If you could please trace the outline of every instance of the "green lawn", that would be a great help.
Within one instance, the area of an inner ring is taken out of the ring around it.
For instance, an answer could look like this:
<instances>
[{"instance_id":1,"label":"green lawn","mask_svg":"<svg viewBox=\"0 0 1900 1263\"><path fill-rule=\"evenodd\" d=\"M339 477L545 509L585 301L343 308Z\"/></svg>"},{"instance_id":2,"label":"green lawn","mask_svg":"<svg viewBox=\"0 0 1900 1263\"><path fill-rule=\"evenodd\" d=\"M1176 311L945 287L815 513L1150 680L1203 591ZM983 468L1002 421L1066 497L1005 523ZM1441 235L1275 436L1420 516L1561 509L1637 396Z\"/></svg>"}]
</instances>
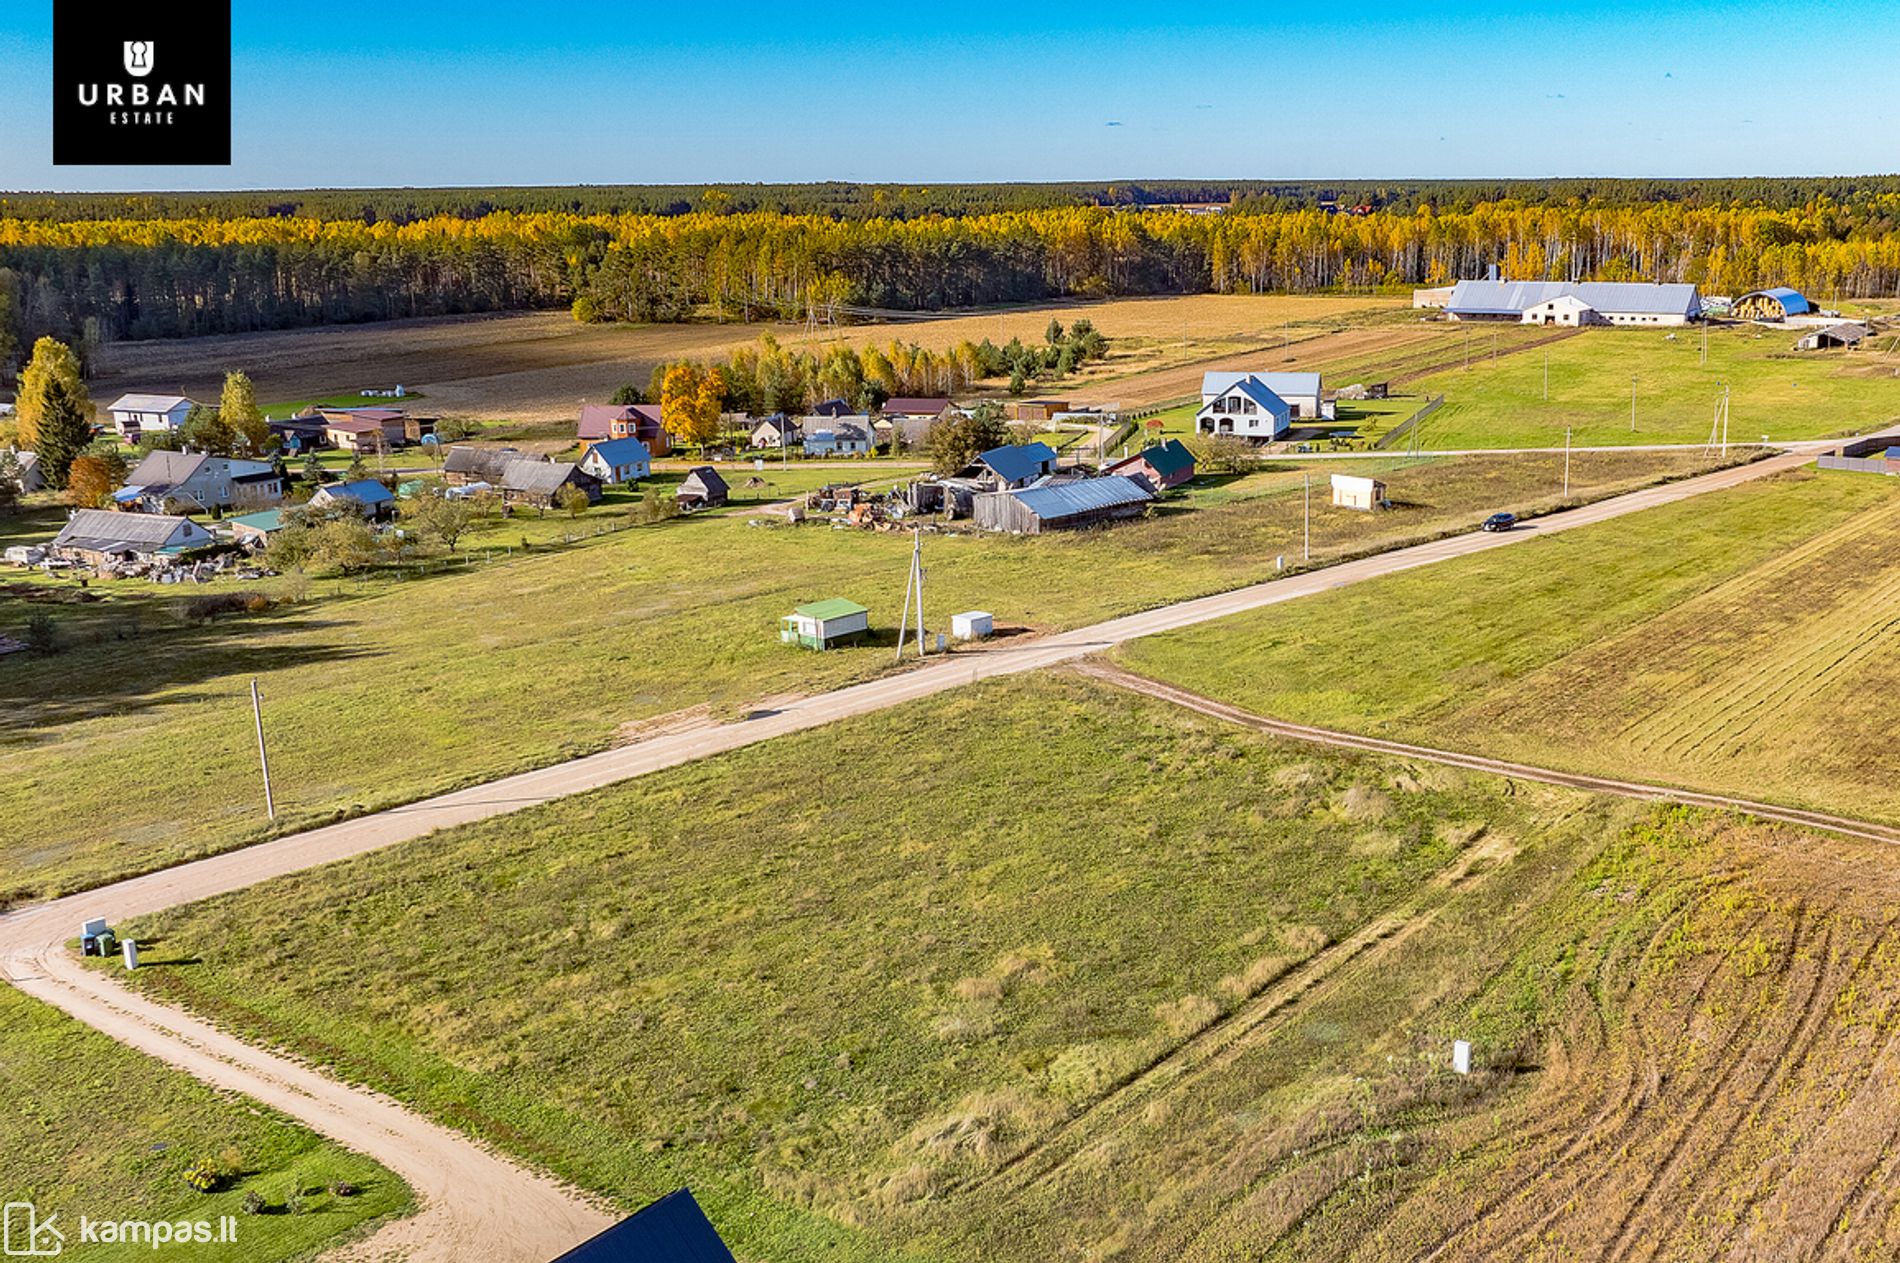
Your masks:
<instances>
[{"instance_id":1,"label":"green lawn","mask_svg":"<svg viewBox=\"0 0 1900 1263\"><path fill-rule=\"evenodd\" d=\"M419 579L320 580L269 612L190 622L185 603L201 594L134 581L92 585L108 599L74 607L0 598L0 632L24 626L31 611L49 609L65 652L0 659L0 854L8 858L0 898L64 891L257 840L273 833L262 816L248 686L257 677L264 693L279 816L275 831L290 831L607 746L621 725L696 706L727 718L770 696L826 689L890 671L890 630L902 603L910 544L908 534L748 525L744 514L641 527L460 572ZM1141 521L1102 531L1023 538L946 534L925 539L930 624L940 629L957 610L988 609L1005 628L1065 628L1274 576L1278 560L1300 561L1302 485L1282 470L1214 478ZM1546 458L1492 457L1420 463L1388 475L1395 511L1369 516L1331 508L1321 482L1313 498L1314 559L1322 562L1470 526L1495 509L1554 503L1561 471ZM794 605L838 595L869 605L876 634L866 646L818 655L787 649L776 640L777 620ZM1597 454L1574 463L1574 492L1593 495L1690 468L1690 458ZM281 594L295 584L249 584Z\"/></svg>"},{"instance_id":2,"label":"green lawn","mask_svg":"<svg viewBox=\"0 0 1900 1263\"><path fill-rule=\"evenodd\" d=\"M1798 332L1764 330L1751 326L1714 326L1707 331L1707 363L1702 362L1703 330L1591 329L1548 346L1433 375L1409 384L1412 393L1445 395L1449 403L1424 423L1423 442L1433 448L1562 446L1567 427L1578 446L1702 442L1709 438L1715 407L1725 385L1731 389L1729 431L1732 442L1783 441L1874 429L1900 417L1900 357L1871 354L1796 354L1790 349ZM1474 325L1472 337L1488 343L1488 329ZM1632 377L1635 381L1636 427L1631 429ZM1549 398L1543 397L1546 355L1549 363Z\"/></svg>"},{"instance_id":3,"label":"green lawn","mask_svg":"<svg viewBox=\"0 0 1900 1263\"><path fill-rule=\"evenodd\" d=\"M1572 769L1781 800L1819 809L1900 819L1900 760L1885 739L1900 671L1891 628L1900 614L1900 561L1891 544L1900 522L1900 497L1890 479L1807 470L1632 517L1131 644L1119 652L1131 667L1271 715Z\"/></svg>"},{"instance_id":4,"label":"green lawn","mask_svg":"<svg viewBox=\"0 0 1900 1263\"><path fill-rule=\"evenodd\" d=\"M63 1258L95 1261L155 1258L259 1263L306 1258L412 1206L404 1183L376 1164L324 1141L289 1120L213 1090L6 986L0 988L0 1148L0 1188L6 1202L32 1201L42 1216L56 1212L67 1242ZM78 1220L82 1214L97 1220L215 1220L229 1214L239 1221L236 1246L79 1245ZM187 1169L207 1158L240 1172L213 1194L196 1193L183 1180ZM251 1191L263 1197L272 1213L245 1215L241 1205ZM284 1213L287 1196L302 1191L299 1213ZM339 1180L357 1187L344 1197L329 1190Z\"/></svg>"},{"instance_id":5,"label":"green lawn","mask_svg":"<svg viewBox=\"0 0 1900 1263\"><path fill-rule=\"evenodd\" d=\"M300 415L312 408L358 408L377 407L419 412L427 415L431 410L427 404L418 409L414 402L427 398L423 393L411 390L404 398L355 394L343 394L311 399L265 402L260 404L261 409L268 417L277 418Z\"/></svg>"},{"instance_id":6,"label":"green lawn","mask_svg":"<svg viewBox=\"0 0 1900 1263\"><path fill-rule=\"evenodd\" d=\"M1183 1168L1116 1145L1019 1194L1000 1184L1005 1163L1226 1017L1248 1022L1278 981L1387 918L1401 925L1478 893L1473 875L1507 864L1514 892L1459 915L1490 923L1573 870L1631 810L1570 795L1280 743L1074 677L1019 677L769 744L149 918L129 928L203 964L134 975L142 989L307 1056L631 1206L688 1182L742 1258L1090 1258L1125 1220L1129 1257L1171 1258L1171 1209L1158 1195ZM1370 1070L1401 1036L1389 1029L1359 1056L1358 1029L1294 1039L1232 1087L1253 1116L1286 1121L1350 1098L1333 1063ZM1465 1024L1493 1058L1519 1038L1528 1013L1517 1008ZM1229 1124L1211 1124L1201 1143L1223 1148ZM1229 1197L1217 1177L1194 1197ZM1448 988L1479 988L1481 968ZM1475 956L1512 949L1483 938Z\"/></svg>"}]
</instances>

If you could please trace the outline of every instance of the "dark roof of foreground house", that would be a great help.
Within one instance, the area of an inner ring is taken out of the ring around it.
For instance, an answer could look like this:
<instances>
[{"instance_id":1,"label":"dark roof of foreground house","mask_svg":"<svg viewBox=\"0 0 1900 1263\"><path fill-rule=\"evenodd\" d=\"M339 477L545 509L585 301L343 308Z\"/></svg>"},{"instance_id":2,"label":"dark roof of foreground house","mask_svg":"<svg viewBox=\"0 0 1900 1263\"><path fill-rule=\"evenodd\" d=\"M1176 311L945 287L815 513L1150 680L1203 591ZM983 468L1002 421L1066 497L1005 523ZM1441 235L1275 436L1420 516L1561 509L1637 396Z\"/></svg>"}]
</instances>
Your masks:
<instances>
[{"instance_id":1,"label":"dark roof of foreground house","mask_svg":"<svg viewBox=\"0 0 1900 1263\"><path fill-rule=\"evenodd\" d=\"M553 1263L734 1263L734 1258L688 1189L682 1188L664 1197L557 1258Z\"/></svg>"},{"instance_id":2,"label":"dark roof of foreground house","mask_svg":"<svg viewBox=\"0 0 1900 1263\"><path fill-rule=\"evenodd\" d=\"M98 552L154 552L168 544L181 528L191 526L189 519L177 516L123 513L106 510L82 509L74 513L52 542L55 547L69 547Z\"/></svg>"},{"instance_id":3,"label":"dark roof of foreground house","mask_svg":"<svg viewBox=\"0 0 1900 1263\"><path fill-rule=\"evenodd\" d=\"M509 461L503 469L500 485L505 491L516 491L531 494L552 494L568 483L580 471L577 465L567 462L551 462L522 458Z\"/></svg>"}]
</instances>

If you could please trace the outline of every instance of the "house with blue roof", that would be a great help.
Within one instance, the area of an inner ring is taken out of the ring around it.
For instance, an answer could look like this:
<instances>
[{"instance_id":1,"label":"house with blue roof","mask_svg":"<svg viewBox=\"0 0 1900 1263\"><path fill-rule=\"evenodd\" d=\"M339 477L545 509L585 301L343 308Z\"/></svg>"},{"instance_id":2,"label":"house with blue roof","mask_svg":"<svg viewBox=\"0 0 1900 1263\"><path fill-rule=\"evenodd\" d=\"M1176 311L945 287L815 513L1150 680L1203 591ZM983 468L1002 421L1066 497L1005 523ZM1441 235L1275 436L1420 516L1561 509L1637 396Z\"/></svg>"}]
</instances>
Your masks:
<instances>
[{"instance_id":1,"label":"house with blue roof","mask_svg":"<svg viewBox=\"0 0 1900 1263\"><path fill-rule=\"evenodd\" d=\"M971 464L959 471L956 477L994 484L992 490L1007 490L1026 486L1055 472L1058 457L1054 449L1045 443L1038 441L1027 444L1003 446L980 453Z\"/></svg>"},{"instance_id":2,"label":"house with blue roof","mask_svg":"<svg viewBox=\"0 0 1900 1263\"><path fill-rule=\"evenodd\" d=\"M1290 428L1293 412L1288 402L1257 375L1238 375L1226 386L1210 396L1204 393L1203 402L1196 416L1196 432L1209 435L1230 435L1262 443L1284 438Z\"/></svg>"},{"instance_id":3,"label":"house with blue roof","mask_svg":"<svg viewBox=\"0 0 1900 1263\"><path fill-rule=\"evenodd\" d=\"M347 502L353 502L364 517L372 519L386 518L394 511L395 495L381 482L374 479L363 479L320 488L308 501L313 507Z\"/></svg>"},{"instance_id":4,"label":"house with blue roof","mask_svg":"<svg viewBox=\"0 0 1900 1263\"><path fill-rule=\"evenodd\" d=\"M597 441L588 444L579 464L580 469L608 485L618 485L636 482L651 476L651 454L646 444L637 437L623 437Z\"/></svg>"}]
</instances>

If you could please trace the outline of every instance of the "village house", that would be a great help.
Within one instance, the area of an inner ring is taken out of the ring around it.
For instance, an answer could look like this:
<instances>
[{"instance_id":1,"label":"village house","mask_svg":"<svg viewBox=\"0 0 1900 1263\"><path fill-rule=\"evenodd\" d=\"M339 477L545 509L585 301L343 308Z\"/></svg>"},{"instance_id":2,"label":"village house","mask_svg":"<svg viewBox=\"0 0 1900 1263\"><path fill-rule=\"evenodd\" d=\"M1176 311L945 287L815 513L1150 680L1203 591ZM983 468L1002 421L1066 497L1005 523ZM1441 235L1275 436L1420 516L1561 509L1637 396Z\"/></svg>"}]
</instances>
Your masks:
<instances>
[{"instance_id":1,"label":"village house","mask_svg":"<svg viewBox=\"0 0 1900 1263\"><path fill-rule=\"evenodd\" d=\"M861 423L849 420L813 421L814 428L806 430L802 449L807 456L844 456L869 455L874 442L868 416Z\"/></svg>"},{"instance_id":2,"label":"village house","mask_svg":"<svg viewBox=\"0 0 1900 1263\"><path fill-rule=\"evenodd\" d=\"M1108 466L1104 473L1143 477L1153 490L1169 490L1192 480L1196 470L1195 457L1179 439L1170 439Z\"/></svg>"},{"instance_id":3,"label":"village house","mask_svg":"<svg viewBox=\"0 0 1900 1263\"><path fill-rule=\"evenodd\" d=\"M263 507L280 502L285 492L284 479L271 463L185 452L159 450L148 453L128 474L126 485L113 495L120 506L131 511L160 514L173 511L204 512Z\"/></svg>"},{"instance_id":4,"label":"village house","mask_svg":"<svg viewBox=\"0 0 1900 1263\"><path fill-rule=\"evenodd\" d=\"M831 398L813 407L808 415L820 417L835 418L852 416L856 411L849 402L842 398Z\"/></svg>"},{"instance_id":5,"label":"village house","mask_svg":"<svg viewBox=\"0 0 1900 1263\"><path fill-rule=\"evenodd\" d=\"M1240 376L1210 398L1205 397L1195 421L1197 433L1237 436L1257 442L1271 442L1284 437L1290 429L1293 407L1255 376Z\"/></svg>"},{"instance_id":6,"label":"village house","mask_svg":"<svg viewBox=\"0 0 1900 1263\"><path fill-rule=\"evenodd\" d=\"M266 419L266 428L280 440L285 450L297 453L308 452L330 446L327 436L327 424L321 414L310 413L283 419Z\"/></svg>"},{"instance_id":7,"label":"village house","mask_svg":"<svg viewBox=\"0 0 1900 1263\"><path fill-rule=\"evenodd\" d=\"M601 495L601 480L574 463L519 458L509 462L503 469L499 487L503 502L512 505L527 505L545 509L555 507L564 490L572 486L584 493L589 504L598 503Z\"/></svg>"},{"instance_id":8,"label":"village house","mask_svg":"<svg viewBox=\"0 0 1900 1263\"><path fill-rule=\"evenodd\" d=\"M628 437L594 442L588 445L579 463L580 468L606 485L619 485L633 483L651 476L650 453L645 444L637 438Z\"/></svg>"},{"instance_id":9,"label":"village house","mask_svg":"<svg viewBox=\"0 0 1900 1263\"><path fill-rule=\"evenodd\" d=\"M452 486L465 486L475 484L497 485L500 481L503 469L511 461L522 458L522 453L514 447L492 448L481 448L457 446L447 452L442 469L443 481Z\"/></svg>"},{"instance_id":10,"label":"village house","mask_svg":"<svg viewBox=\"0 0 1900 1263\"><path fill-rule=\"evenodd\" d=\"M1203 413L1214 400L1228 395L1232 387L1243 380L1252 380L1287 405L1289 423L1294 423L1328 419L1321 374L1313 372L1218 371L1204 373L1201 391Z\"/></svg>"},{"instance_id":11,"label":"village house","mask_svg":"<svg viewBox=\"0 0 1900 1263\"><path fill-rule=\"evenodd\" d=\"M374 479L362 479L323 487L315 492L308 503L317 507L348 502L354 505L364 517L373 520L381 520L393 515L395 508L395 495L381 482Z\"/></svg>"},{"instance_id":12,"label":"village house","mask_svg":"<svg viewBox=\"0 0 1900 1263\"><path fill-rule=\"evenodd\" d=\"M908 418L932 422L953 411L953 403L948 398L896 397L885 401L879 410L882 417L893 420Z\"/></svg>"},{"instance_id":13,"label":"village house","mask_svg":"<svg viewBox=\"0 0 1900 1263\"><path fill-rule=\"evenodd\" d=\"M136 442L142 433L175 433L180 429L192 408L198 406L191 398L178 395L127 393L108 405L106 410L114 430L128 442Z\"/></svg>"},{"instance_id":14,"label":"village house","mask_svg":"<svg viewBox=\"0 0 1900 1263\"><path fill-rule=\"evenodd\" d=\"M893 451L918 451L925 445L931 427L936 424L936 420L917 417L897 417L881 416L871 423L874 445L882 447L888 446ZM862 421L868 418L852 417L852 421Z\"/></svg>"},{"instance_id":15,"label":"village house","mask_svg":"<svg viewBox=\"0 0 1900 1263\"><path fill-rule=\"evenodd\" d=\"M1058 457L1055 451L1045 443L1039 441L1028 444L998 447L978 454L972 463L959 470L955 478L984 484L984 490L1004 490L1022 487L1055 472Z\"/></svg>"},{"instance_id":16,"label":"village house","mask_svg":"<svg viewBox=\"0 0 1900 1263\"><path fill-rule=\"evenodd\" d=\"M761 419L752 429L749 438L750 447L761 449L781 450L802 441L802 431L799 423L790 420L781 412Z\"/></svg>"},{"instance_id":17,"label":"village house","mask_svg":"<svg viewBox=\"0 0 1900 1263\"><path fill-rule=\"evenodd\" d=\"M399 449L434 433L434 419L410 418L402 409L372 408L321 409L326 441L337 448L359 454Z\"/></svg>"},{"instance_id":18,"label":"village house","mask_svg":"<svg viewBox=\"0 0 1900 1263\"><path fill-rule=\"evenodd\" d=\"M74 512L49 547L53 557L92 567L104 567L123 561L148 561L214 543L211 533L186 517L127 513L83 508Z\"/></svg>"},{"instance_id":19,"label":"village house","mask_svg":"<svg viewBox=\"0 0 1900 1263\"><path fill-rule=\"evenodd\" d=\"M972 516L976 525L987 530L1032 535L1054 530L1077 529L1142 515L1155 496L1137 480L1120 474L1070 481L1044 481L1028 487L975 495Z\"/></svg>"},{"instance_id":20,"label":"village house","mask_svg":"<svg viewBox=\"0 0 1900 1263\"><path fill-rule=\"evenodd\" d=\"M645 443L652 457L665 456L672 448L671 440L662 423L662 411L659 405L643 404L619 405L600 405L588 404L581 407L577 437L582 443L604 439L634 437Z\"/></svg>"},{"instance_id":21,"label":"village house","mask_svg":"<svg viewBox=\"0 0 1900 1263\"><path fill-rule=\"evenodd\" d=\"M719 473L709 465L691 469L676 491L676 500L680 510L687 511L710 507L717 507L726 504L729 496L729 487Z\"/></svg>"},{"instance_id":22,"label":"village house","mask_svg":"<svg viewBox=\"0 0 1900 1263\"><path fill-rule=\"evenodd\" d=\"M13 459L15 472L13 478L16 490L22 494L29 494L42 490L44 486L44 479L39 467L39 459L37 453L32 451L13 450L9 453Z\"/></svg>"}]
</instances>

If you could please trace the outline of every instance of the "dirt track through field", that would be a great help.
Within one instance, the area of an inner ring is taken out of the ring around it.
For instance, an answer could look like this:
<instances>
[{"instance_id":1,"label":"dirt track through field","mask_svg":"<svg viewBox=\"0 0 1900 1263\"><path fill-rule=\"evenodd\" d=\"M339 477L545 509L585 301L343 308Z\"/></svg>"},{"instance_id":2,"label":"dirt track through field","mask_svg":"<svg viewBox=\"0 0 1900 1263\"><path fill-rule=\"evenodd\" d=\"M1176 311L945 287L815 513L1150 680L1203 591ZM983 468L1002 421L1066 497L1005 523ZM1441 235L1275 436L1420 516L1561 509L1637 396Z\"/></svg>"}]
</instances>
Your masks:
<instances>
[{"instance_id":1,"label":"dirt track through field","mask_svg":"<svg viewBox=\"0 0 1900 1263\"><path fill-rule=\"evenodd\" d=\"M119 922L425 836L438 829L499 816L795 732L905 704L984 679L1072 663L1133 638L1168 631L1671 504L1799 467L1813 457L1804 451L1628 494L1544 518L1528 529L1498 534L1467 533L1048 636L943 658L905 672L760 711L736 723L666 734L570 761L182 865L0 916L0 963L9 981L106 1033L218 1086L254 1095L322 1133L382 1162L424 1194L427 1221L387 1230L415 1248L414 1260L479 1257L499 1263L539 1263L604 1221L585 1199L499 1159L391 1101L218 1032L179 1011L140 998L105 974L81 969L64 956L65 944L85 918L100 916ZM1883 841L1900 841L1900 831L1730 799L1604 781L1287 726L1287 734L1404 757L1431 757L1480 770L1638 797L1677 799L1736 809ZM531 1226L498 1227L496 1208L535 1207Z\"/></svg>"}]
</instances>

